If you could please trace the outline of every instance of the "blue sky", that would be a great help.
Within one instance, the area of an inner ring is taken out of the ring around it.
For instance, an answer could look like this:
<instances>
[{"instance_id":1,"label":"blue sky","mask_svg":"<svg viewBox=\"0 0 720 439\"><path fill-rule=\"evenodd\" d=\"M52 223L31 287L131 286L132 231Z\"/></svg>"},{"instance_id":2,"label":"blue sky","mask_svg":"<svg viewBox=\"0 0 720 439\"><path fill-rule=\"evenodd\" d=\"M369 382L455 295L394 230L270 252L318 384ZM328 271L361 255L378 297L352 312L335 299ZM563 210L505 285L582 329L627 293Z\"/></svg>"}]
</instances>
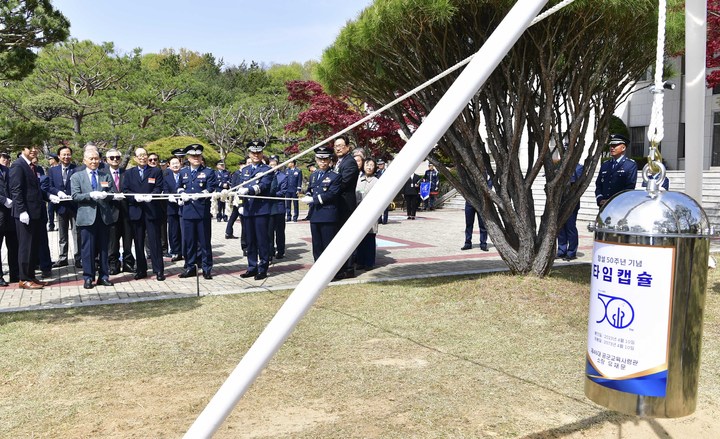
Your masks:
<instances>
[{"instance_id":1,"label":"blue sky","mask_svg":"<svg viewBox=\"0 0 720 439\"><path fill-rule=\"evenodd\" d=\"M235 65L252 60L267 64L276 63L304 62L312 59L319 60L324 49L330 45L348 20L355 20L360 11L371 4L373 0L259 0L201 0L119 0L52 0L53 5L71 21L71 37L97 42L112 41L121 52L128 52L137 47L143 48L143 53L153 53L165 48L184 48L203 53L212 52L217 59L223 58L226 65Z\"/></svg>"}]
</instances>

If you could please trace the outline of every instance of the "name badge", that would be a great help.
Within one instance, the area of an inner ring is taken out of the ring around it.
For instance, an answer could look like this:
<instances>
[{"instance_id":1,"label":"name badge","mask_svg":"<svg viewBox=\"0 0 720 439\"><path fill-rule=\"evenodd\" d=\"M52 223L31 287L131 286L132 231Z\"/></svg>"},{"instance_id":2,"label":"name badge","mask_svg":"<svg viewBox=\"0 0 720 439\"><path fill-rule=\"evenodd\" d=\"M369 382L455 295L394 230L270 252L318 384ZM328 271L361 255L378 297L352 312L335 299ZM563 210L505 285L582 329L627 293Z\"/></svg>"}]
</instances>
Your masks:
<instances>
[{"instance_id":1,"label":"name badge","mask_svg":"<svg viewBox=\"0 0 720 439\"><path fill-rule=\"evenodd\" d=\"M109 186L109 182L105 181L101 182L100 181L101 187L106 188L110 187Z\"/></svg>"},{"instance_id":2,"label":"name badge","mask_svg":"<svg viewBox=\"0 0 720 439\"><path fill-rule=\"evenodd\" d=\"M148 183L153 184L155 184L156 180L155 178L148 178Z\"/></svg>"}]
</instances>

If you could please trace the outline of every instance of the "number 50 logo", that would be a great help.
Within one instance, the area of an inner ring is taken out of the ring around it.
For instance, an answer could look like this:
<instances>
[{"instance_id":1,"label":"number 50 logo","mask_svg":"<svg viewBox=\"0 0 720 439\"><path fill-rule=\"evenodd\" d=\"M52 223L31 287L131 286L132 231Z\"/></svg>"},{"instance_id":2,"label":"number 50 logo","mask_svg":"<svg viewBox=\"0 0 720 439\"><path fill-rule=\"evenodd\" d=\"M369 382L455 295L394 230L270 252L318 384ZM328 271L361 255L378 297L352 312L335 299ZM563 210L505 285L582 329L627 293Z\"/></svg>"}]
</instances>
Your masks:
<instances>
[{"instance_id":1,"label":"number 50 logo","mask_svg":"<svg viewBox=\"0 0 720 439\"><path fill-rule=\"evenodd\" d=\"M634 321L634 310L630 303L623 298L611 296L603 294L598 294L598 299L604 304L604 315L602 319L596 322L599 324L606 320L613 328L622 329L627 328Z\"/></svg>"}]
</instances>

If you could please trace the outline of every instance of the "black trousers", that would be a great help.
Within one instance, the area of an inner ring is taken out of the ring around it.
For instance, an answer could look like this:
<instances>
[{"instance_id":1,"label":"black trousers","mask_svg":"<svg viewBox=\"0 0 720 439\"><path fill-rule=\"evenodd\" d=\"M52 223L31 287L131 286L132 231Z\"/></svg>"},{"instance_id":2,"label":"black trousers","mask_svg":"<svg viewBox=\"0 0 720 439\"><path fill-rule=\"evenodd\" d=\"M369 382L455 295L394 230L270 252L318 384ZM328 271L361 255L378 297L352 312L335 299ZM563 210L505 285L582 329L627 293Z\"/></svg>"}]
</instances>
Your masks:
<instances>
[{"instance_id":1,"label":"black trousers","mask_svg":"<svg viewBox=\"0 0 720 439\"><path fill-rule=\"evenodd\" d=\"M41 234L47 237L47 233L45 229L45 221L38 219L36 220L30 219L29 224L23 224L17 217L15 220L18 242L18 275L20 281L28 281L36 279L35 272L35 267L38 263L39 251L41 244Z\"/></svg>"},{"instance_id":2,"label":"black trousers","mask_svg":"<svg viewBox=\"0 0 720 439\"><path fill-rule=\"evenodd\" d=\"M0 231L0 248L4 239L7 247L7 260L9 277L14 280L18 278L19 274L18 261L18 240L14 222L11 218L9 221L13 221L7 230ZM0 277L4 276L4 274L1 261L0 262Z\"/></svg>"},{"instance_id":3,"label":"black trousers","mask_svg":"<svg viewBox=\"0 0 720 439\"><path fill-rule=\"evenodd\" d=\"M135 248L136 258L136 273L141 274L146 274L148 269L147 260L144 252L145 244L145 234L147 230L148 243L152 264L153 272L157 274L164 273L164 263L162 257L162 252L160 238L160 226L157 220L151 220L143 215L140 219L131 221L131 225L134 231Z\"/></svg>"}]
</instances>

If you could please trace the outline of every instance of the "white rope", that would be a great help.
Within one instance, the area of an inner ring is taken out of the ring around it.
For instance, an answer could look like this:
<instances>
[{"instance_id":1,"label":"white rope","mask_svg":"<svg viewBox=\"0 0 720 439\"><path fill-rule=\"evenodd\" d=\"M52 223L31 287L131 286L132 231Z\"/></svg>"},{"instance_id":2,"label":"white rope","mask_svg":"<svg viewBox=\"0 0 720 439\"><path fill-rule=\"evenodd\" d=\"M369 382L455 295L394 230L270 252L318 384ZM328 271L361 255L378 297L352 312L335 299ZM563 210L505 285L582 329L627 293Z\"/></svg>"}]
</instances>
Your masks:
<instances>
[{"instance_id":1,"label":"white rope","mask_svg":"<svg viewBox=\"0 0 720 439\"><path fill-rule=\"evenodd\" d=\"M648 128L648 138L653 146L659 145L664 136L663 102L664 98L664 83L662 78L664 63L665 30L666 16L666 0L659 0L658 23L658 31L657 40L654 85L652 89L653 99L650 124Z\"/></svg>"}]
</instances>

